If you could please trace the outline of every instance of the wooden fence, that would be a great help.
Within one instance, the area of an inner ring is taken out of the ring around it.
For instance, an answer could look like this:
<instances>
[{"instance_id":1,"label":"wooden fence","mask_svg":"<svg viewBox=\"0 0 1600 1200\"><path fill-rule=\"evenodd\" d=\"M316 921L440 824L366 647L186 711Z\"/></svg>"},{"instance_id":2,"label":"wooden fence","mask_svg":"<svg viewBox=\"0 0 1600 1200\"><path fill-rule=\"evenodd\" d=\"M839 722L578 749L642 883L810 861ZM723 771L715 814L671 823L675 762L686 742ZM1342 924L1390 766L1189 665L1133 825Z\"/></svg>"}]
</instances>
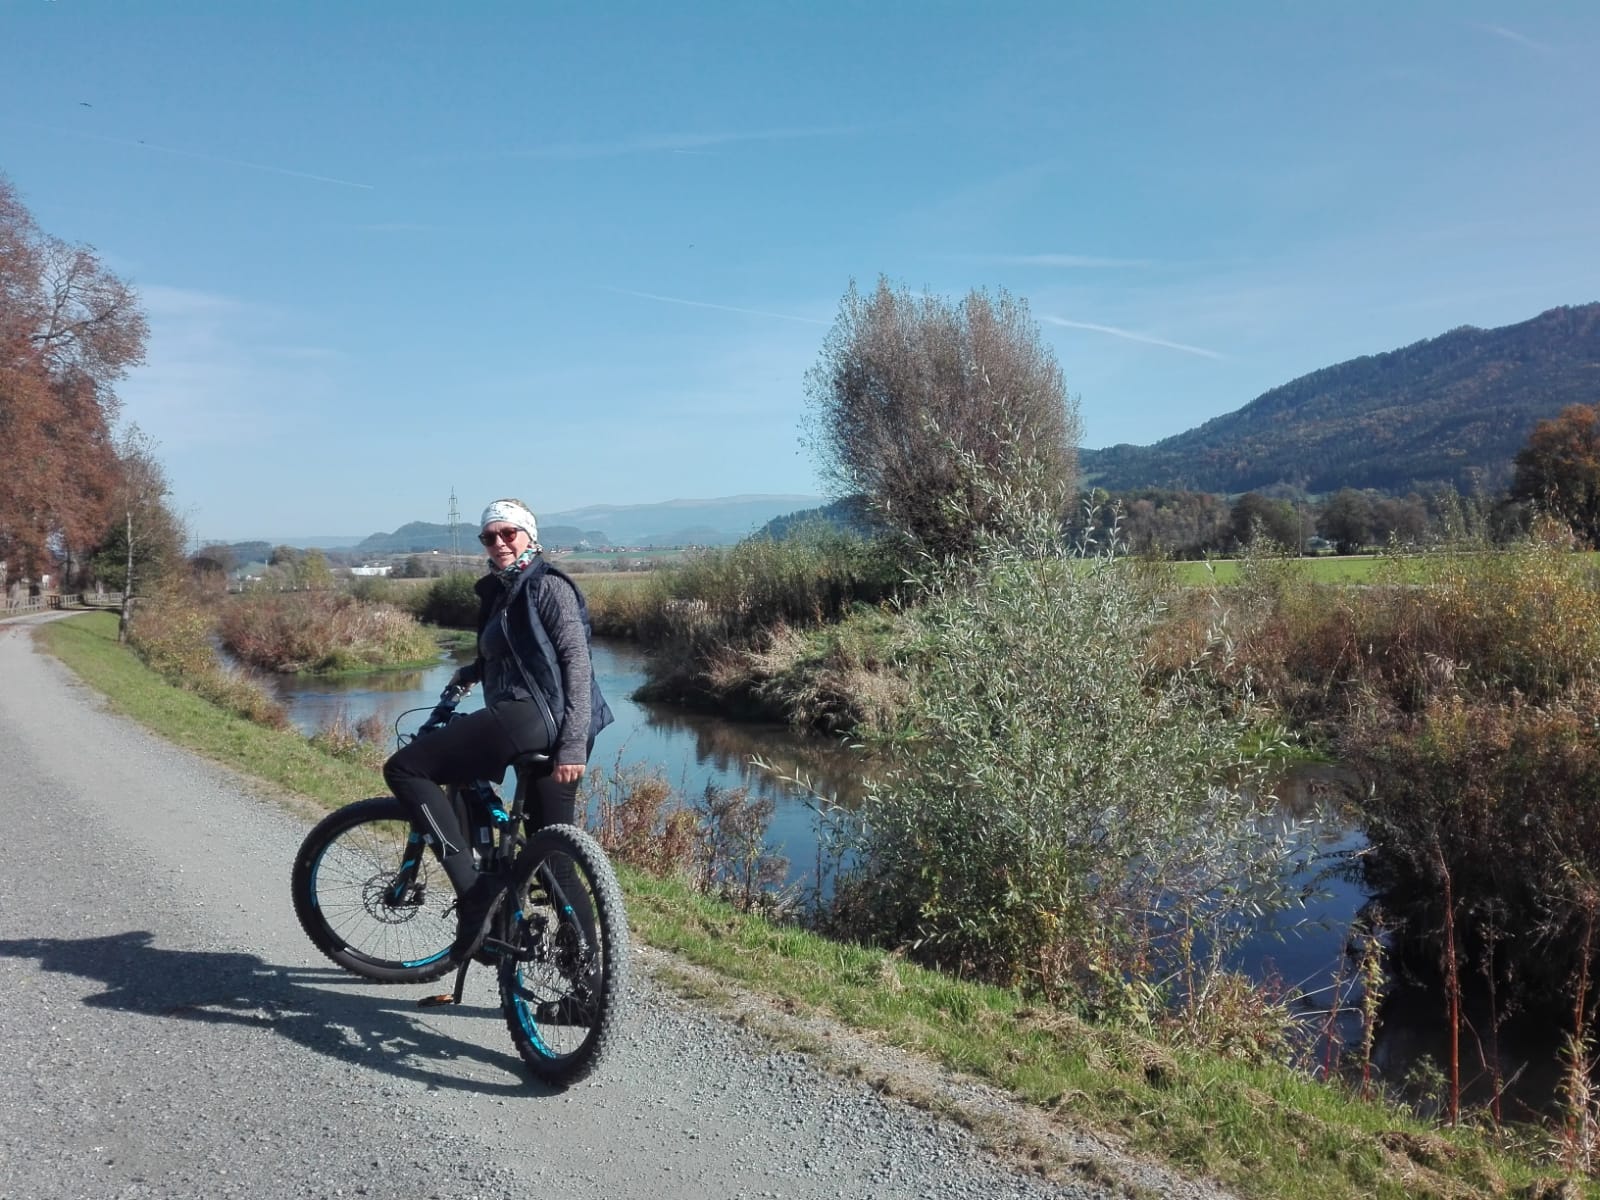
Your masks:
<instances>
[{"instance_id":1,"label":"wooden fence","mask_svg":"<svg viewBox=\"0 0 1600 1200\"><path fill-rule=\"evenodd\" d=\"M12 615L46 610L67 609L121 608L122 598L121 593L89 594L74 594L42 593L35 596L18 598L15 602L0 594L0 616Z\"/></svg>"}]
</instances>

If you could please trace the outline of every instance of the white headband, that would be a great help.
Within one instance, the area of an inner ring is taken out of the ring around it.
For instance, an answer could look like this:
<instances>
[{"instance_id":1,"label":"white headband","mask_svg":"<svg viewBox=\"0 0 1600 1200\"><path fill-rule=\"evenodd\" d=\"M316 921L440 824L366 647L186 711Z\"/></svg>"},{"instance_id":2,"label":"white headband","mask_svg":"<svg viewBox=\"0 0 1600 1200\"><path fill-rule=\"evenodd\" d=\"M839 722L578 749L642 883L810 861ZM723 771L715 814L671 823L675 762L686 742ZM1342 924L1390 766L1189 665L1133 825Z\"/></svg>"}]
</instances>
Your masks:
<instances>
[{"instance_id":1,"label":"white headband","mask_svg":"<svg viewBox=\"0 0 1600 1200\"><path fill-rule=\"evenodd\" d=\"M511 524L527 532L532 542L537 543L538 537L535 516L521 504L513 500L497 500L486 507L481 518L480 531L491 523L497 521Z\"/></svg>"}]
</instances>

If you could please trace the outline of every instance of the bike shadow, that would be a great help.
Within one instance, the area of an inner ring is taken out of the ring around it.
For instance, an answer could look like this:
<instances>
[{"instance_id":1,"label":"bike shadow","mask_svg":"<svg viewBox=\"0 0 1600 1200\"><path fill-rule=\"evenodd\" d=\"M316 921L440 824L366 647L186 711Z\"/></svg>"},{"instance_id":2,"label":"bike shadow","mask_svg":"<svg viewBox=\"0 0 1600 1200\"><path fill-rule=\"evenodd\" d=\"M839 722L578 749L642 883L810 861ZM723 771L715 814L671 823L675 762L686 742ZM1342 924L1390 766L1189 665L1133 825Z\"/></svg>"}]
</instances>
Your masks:
<instances>
[{"instance_id":1,"label":"bike shadow","mask_svg":"<svg viewBox=\"0 0 1600 1200\"><path fill-rule=\"evenodd\" d=\"M0 940L0 957L36 958L44 971L75 976L100 984L106 990L83 999L84 1005L158 1017L267 1030L334 1059L437 1088L485 1095L552 1096L561 1091L527 1076L515 1051L499 1052L439 1031L416 1005L416 995L373 984L355 993L322 984L360 985L362 981L333 967L291 967L270 963L255 954L165 949L156 945L153 933L141 930L80 939L38 938ZM432 1063L478 1064L508 1075L504 1083L463 1077ZM500 1009L467 1005L441 1010L453 1016L493 1017L497 1026L502 1020ZM442 992L453 986L453 973L433 985Z\"/></svg>"}]
</instances>

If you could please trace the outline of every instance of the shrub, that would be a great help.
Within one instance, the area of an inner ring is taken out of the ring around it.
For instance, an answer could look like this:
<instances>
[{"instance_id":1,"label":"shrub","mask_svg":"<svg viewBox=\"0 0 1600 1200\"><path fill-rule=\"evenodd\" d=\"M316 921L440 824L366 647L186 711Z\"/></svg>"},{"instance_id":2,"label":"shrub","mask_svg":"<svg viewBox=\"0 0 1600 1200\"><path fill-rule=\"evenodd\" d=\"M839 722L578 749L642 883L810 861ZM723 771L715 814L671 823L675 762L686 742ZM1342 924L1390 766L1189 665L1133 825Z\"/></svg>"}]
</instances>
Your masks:
<instances>
[{"instance_id":1,"label":"shrub","mask_svg":"<svg viewBox=\"0 0 1600 1200\"><path fill-rule=\"evenodd\" d=\"M427 588L414 611L419 619L431 624L458 629L475 629L480 602L473 589L479 577L466 572L456 572L441 577Z\"/></svg>"},{"instance_id":2,"label":"shrub","mask_svg":"<svg viewBox=\"0 0 1600 1200\"><path fill-rule=\"evenodd\" d=\"M289 724L285 709L259 680L220 661L212 644L213 617L201 601L200 591L181 587L164 590L137 607L130 631L130 643L146 664L172 684L193 692L226 711L271 728L285 728Z\"/></svg>"},{"instance_id":3,"label":"shrub","mask_svg":"<svg viewBox=\"0 0 1600 1200\"><path fill-rule=\"evenodd\" d=\"M662 569L648 596L653 607L637 618L638 635L650 644L648 696L688 703L741 701L756 711L782 719L758 687L763 672L761 658L788 629L806 630L839 620L860 605L873 605L894 596L904 581L894 552L885 546L829 525L814 524L782 540L758 537L724 550L705 551L672 568Z\"/></svg>"},{"instance_id":4,"label":"shrub","mask_svg":"<svg viewBox=\"0 0 1600 1200\"><path fill-rule=\"evenodd\" d=\"M390 732L384 721L374 713L358 721L351 721L347 712L341 711L309 737L310 743L325 753L378 770L391 753Z\"/></svg>"},{"instance_id":5,"label":"shrub","mask_svg":"<svg viewBox=\"0 0 1600 1200\"><path fill-rule=\"evenodd\" d=\"M1570 984L1586 971L1594 975L1583 927L1594 919L1600 888L1600 769L1600 687L1590 684L1548 704L1456 697L1434 700L1420 715L1375 709L1355 721L1341 741L1341 752L1368 786L1361 810L1371 850L1362 860L1367 881L1389 913L1405 916L1400 945L1430 965L1437 962L1438 931L1445 928L1445 895L1452 897L1451 921L1461 930L1465 953L1481 964L1492 954L1506 1004L1571 1011Z\"/></svg>"},{"instance_id":6,"label":"shrub","mask_svg":"<svg viewBox=\"0 0 1600 1200\"><path fill-rule=\"evenodd\" d=\"M332 671L433 661L439 653L435 641L407 614L387 605L364 604L353 597L329 591L279 594L256 594L232 599L221 611L218 626L223 646L246 663L275 672Z\"/></svg>"},{"instance_id":7,"label":"shrub","mask_svg":"<svg viewBox=\"0 0 1600 1200\"><path fill-rule=\"evenodd\" d=\"M1071 994L1101 1006L1129 1003L1128 979L1168 977L1200 931L1216 942L1245 908L1276 903L1287 856L1287 842L1271 834L1243 779L1239 748L1247 728L1191 670L1153 672L1145 645L1164 613L1163 595L1151 577L1109 554L1077 559L1055 534L1041 532L1028 545L988 544L981 562L934 577L918 609L904 737L892 746L892 770L870 783L858 813L834 815L858 866L841 882L833 920L846 930L907 947L939 966L999 983L1025 985L1057 1000Z\"/></svg>"}]
</instances>

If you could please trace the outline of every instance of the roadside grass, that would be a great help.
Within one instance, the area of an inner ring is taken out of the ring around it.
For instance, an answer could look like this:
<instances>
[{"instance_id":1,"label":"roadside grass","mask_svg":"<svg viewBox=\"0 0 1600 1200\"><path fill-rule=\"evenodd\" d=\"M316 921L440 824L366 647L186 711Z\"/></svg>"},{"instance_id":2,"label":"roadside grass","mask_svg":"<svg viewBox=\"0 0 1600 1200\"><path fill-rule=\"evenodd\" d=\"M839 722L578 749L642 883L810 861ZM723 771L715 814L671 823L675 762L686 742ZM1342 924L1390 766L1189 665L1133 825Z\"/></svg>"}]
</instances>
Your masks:
<instances>
[{"instance_id":1,"label":"roadside grass","mask_svg":"<svg viewBox=\"0 0 1600 1200\"><path fill-rule=\"evenodd\" d=\"M678 881L622 870L630 921L638 938L776 1001L791 1012L826 1014L895 1046L999 1086L1071 1128L1097 1129L1185 1173L1214 1178L1242 1195L1333 1200L1362 1198L1595 1195L1573 1180L1571 1193L1556 1192L1550 1167L1536 1162L1537 1147L1510 1145L1506 1135L1471 1128L1441 1129L1396 1106L1365 1100L1285 1067L1254 1066L1162 1042L1133 1029L1083 1022L1064 1012L1031 1005L1015 991L972 984L915 966L888 952L834 941L733 910Z\"/></svg>"},{"instance_id":2,"label":"roadside grass","mask_svg":"<svg viewBox=\"0 0 1600 1200\"><path fill-rule=\"evenodd\" d=\"M1252 1066L1162 1042L1138 1029L1088 1023L1061 1011L1031 1005L1018 992L968 983L915 966L885 951L841 943L744 913L693 891L685 882L621 870L631 923L638 938L794 1011L831 1016L876 1038L1008 1090L1066 1128L1096 1130L1187 1173L1212 1177L1244 1196L1350 1200L1360 1197L1547 1197L1600 1195L1589 1181L1562 1178L1551 1163L1552 1139L1537 1131L1442 1130L1396 1106L1367 1101L1283 1067ZM322 754L297 734L254 726L162 681L115 639L116 616L97 612L39 627L37 639L119 710L175 743L331 808L380 788L373 772ZM1080 1164L1040 1159L1039 1164L1069 1174Z\"/></svg>"},{"instance_id":3,"label":"roadside grass","mask_svg":"<svg viewBox=\"0 0 1600 1200\"><path fill-rule=\"evenodd\" d=\"M116 709L177 744L331 808L384 790L382 782L372 771L321 753L294 730L273 730L226 713L192 693L169 685L116 640L117 616L112 613L91 613L39 626L34 636L92 687L106 695Z\"/></svg>"}]
</instances>

